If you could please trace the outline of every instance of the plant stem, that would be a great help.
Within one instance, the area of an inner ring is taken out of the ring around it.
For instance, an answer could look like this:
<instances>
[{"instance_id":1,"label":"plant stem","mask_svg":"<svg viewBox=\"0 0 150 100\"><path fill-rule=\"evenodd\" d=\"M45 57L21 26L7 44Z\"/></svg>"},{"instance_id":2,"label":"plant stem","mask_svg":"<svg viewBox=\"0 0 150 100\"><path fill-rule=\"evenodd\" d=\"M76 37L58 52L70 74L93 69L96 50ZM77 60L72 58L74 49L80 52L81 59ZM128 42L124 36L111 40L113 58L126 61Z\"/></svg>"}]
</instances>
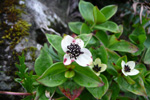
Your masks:
<instances>
[{"instance_id":1,"label":"plant stem","mask_svg":"<svg viewBox=\"0 0 150 100\"><path fill-rule=\"evenodd\" d=\"M1 94L14 95L24 95L28 96L29 95L33 95L37 92L29 93L18 92L14 92L4 91L0 91L0 95Z\"/></svg>"}]
</instances>

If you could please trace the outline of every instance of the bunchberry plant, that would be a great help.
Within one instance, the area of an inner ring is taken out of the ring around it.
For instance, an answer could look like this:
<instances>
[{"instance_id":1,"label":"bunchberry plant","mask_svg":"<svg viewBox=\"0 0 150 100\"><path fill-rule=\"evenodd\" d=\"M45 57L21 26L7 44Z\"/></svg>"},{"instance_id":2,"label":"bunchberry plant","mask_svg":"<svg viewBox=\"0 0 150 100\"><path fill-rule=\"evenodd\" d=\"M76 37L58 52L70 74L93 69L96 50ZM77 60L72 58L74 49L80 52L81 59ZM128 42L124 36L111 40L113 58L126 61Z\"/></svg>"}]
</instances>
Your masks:
<instances>
[{"instance_id":1,"label":"bunchberry plant","mask_svg":"<svg viewBox=\"0 0 150 100\"><path fill-rule=\"evenodd\" d=\"M18 81L25 87L28 92L32 93L32 95L27 97L23 100L31 100L32 97L36 100L49 100L53 99L60 100L67 100L67 98L71 100L96 100L100 99L105 100L128 100L132 99L143 100L150 98L150 72L147 67L150 62L150 37L146 33L144 27L140 24L136 24L136 28L130 35L128 41L121 38L123 31L123 25L118 25L114 22L110 21L110 19L117 11L117 5L110 5L106 6L101 9L88 2L81 0L79 3L79 11L86 22L71 22L68 24L71 31L77 35L71 36L73 34L60 36L51 34L46 34L47 39L50 44L49 47L46 43L41 50L40 55L36 60L34 65L36 75L28 74L23 75L27 72L21 59L21 66L17 65L20 71L18 74L20 78ZM27 84L28 80L32 80L31 84ZM23 65L23 69L19 68ZM31 90L27 89L31 87Z\"/></svg>"}]
</instances>

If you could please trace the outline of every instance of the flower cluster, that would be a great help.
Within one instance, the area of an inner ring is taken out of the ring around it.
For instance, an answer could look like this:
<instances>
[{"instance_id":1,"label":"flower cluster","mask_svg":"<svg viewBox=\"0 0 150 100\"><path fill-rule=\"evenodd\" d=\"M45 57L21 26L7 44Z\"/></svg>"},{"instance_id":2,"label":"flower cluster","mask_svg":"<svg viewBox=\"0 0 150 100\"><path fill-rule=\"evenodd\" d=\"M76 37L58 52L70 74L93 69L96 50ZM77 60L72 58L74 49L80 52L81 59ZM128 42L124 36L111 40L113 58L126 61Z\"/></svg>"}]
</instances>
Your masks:
<instances>
[{"instance_id":1,"label":"flower cluster","mask_svg":"<svg viewBox=\"0 0 150 100\"><path fill-rule=\"evenodd\" d=\"M98 58L96 58L92 65L90 66L91 70L92 68L93 70L96 74L98 77L100 74L100 73L106 70L107 66L106 64L102 64L100 59Z\"/></svg>"},{"instance_id":2,"label":"flower cluster","mask_svg":"<svg viewBox=\"0 0 150 100\"><path fill-rule=\"evenodd\" d=\"M136 69L134 69L135 67L135 62L134 61L130 61L126 63L123 61L121 63L122 68L122 72L125 76L132 75L130 76L135 75L136 75L140 72Z\"/></svg>"},{"instance_id":3,"label":"flower cluster","mask_svg":"<svg viewBox=\"0 0 150 100\"><path fill-rule=\"evenodd\" d=\"M75 39L72 37L68 35L66 36L65 36L61 42L61 45L63 50L66 54L64 56L64 62L63 60L64 65L68 65L75 61L81 66L83 66L83 67L91 65L93 61L91 52L87 49L85 48L84 47L84 42L80 39L79 38Z\"/></svg>"}]
</instances>

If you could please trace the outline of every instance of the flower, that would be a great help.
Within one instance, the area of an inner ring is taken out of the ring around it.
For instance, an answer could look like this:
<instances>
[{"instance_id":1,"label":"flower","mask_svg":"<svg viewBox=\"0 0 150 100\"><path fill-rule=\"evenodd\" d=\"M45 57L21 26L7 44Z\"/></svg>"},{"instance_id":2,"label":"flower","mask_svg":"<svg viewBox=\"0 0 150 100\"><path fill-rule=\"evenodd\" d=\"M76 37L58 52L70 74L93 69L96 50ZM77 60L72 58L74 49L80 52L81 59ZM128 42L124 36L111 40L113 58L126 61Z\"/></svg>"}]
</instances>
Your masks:
<instances>
[{"instance_id":1,"label":"flower","mask_svg":"<svg viewBox=\"0 0 150 100\"><path fill-rule=\"evenodd\" d=\"M105 71L107 67L107 65L106 64L102 64L100 59L98 58L96 58L92 65L92 66L89 67L92 68L92 69L95 73L98 77L99 76L101 72Z\"/></svg>"},{"instance_id":2,"label":"flower","mask_svg":"<svg viewBox=\"0 0 150 100\"><path fill-rule=\"evenodd\" d=\"M93 61L91 52L87 49L85 48L84 47L84 42L80 39L79 38L75 39L72 37L68 35L66 36L65 36L61 42L61 46L63 50L66 54L64 56L64 62L63 60L64 65L68 65L72 63L74 61L75 61L81 66L90 66L88 65L92 64Z\"/></svg>"},{"instance_id":3,"label":"flower","mask_svg":"<svg viewBox=\"0 0 150 100\"><path fill-rule=\"evenodd\" d=\"M123 61L121 63L122 68L122 72L125 76L132 75L130 76L135 75L136 75L140 72L136 69L134 69L135 65L135 62L134 61L130 61L126 63Z\"/></svg>"}]
</instances>

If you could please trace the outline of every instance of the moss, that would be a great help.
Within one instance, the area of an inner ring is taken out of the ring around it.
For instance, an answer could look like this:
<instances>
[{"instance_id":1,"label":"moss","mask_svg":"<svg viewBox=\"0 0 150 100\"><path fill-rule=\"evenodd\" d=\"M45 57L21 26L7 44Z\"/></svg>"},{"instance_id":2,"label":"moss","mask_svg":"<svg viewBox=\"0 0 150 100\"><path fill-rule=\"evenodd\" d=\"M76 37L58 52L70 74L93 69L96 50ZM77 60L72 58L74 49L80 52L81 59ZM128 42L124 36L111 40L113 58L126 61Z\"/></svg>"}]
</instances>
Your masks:
<instances>
[{"instance_id":1,"label":"moss","mask_svg":"<svg viewBox=\"0 0 150 100\"><path fill-rule=\"evenodd\" d=\"M10 45L10 48L14 48L16 44L18 44L23 37L29 35L28 31L30 26L27 22L21 19L21 14L24 13L23 8L26 6L22 4L19 4L19 1L21 0L1 0L0 3L0 15L1 19L0 26L0 31L3 31L3 36L2 34L1 39L2 41L6 40L9 41ZM2 43L1 41L0 44Z\"/></svg>"}]
</instances>

